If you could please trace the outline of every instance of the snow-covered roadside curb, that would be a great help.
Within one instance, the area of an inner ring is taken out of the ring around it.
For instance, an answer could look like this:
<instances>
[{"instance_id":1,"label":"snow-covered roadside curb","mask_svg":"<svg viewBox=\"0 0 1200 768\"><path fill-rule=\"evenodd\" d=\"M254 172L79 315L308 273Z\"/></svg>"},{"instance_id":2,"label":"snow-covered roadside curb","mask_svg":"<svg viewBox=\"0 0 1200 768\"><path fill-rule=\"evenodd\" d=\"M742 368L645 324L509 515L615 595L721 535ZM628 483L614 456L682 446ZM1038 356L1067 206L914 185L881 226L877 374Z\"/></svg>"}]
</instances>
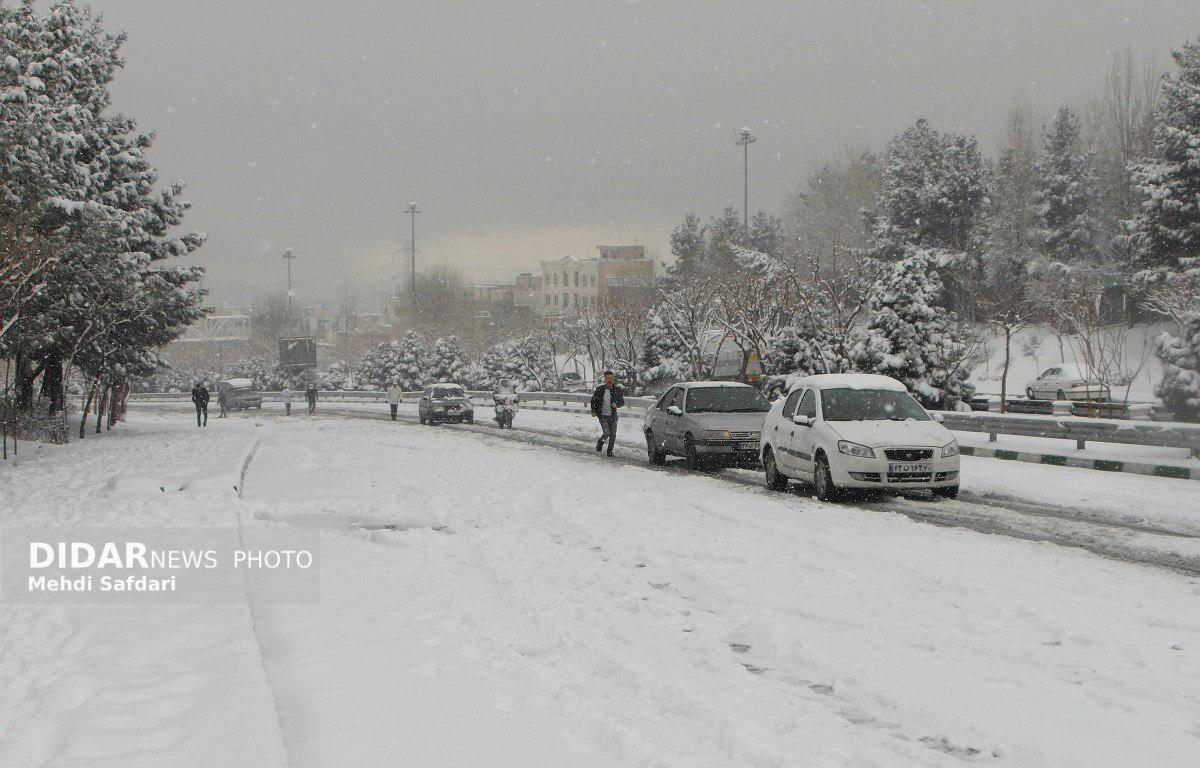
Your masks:
<instances>
[{"instance_id":1,"label":"snow-covered roadside curb","mask_svg":"<svg viewBox=\"0 0 1200 768\"><path fill-rule=\"evenodd\" d=\"M1113 459L1088 458L1071 456L1048 452L1037 452L966 445L960 445L962 455L1067 467L1074 467L1109 472L1121 472L1179 479L1200 480L1200 470L1184 466L1167 464L1152 464Z\"/></svg>"}]
</instances>

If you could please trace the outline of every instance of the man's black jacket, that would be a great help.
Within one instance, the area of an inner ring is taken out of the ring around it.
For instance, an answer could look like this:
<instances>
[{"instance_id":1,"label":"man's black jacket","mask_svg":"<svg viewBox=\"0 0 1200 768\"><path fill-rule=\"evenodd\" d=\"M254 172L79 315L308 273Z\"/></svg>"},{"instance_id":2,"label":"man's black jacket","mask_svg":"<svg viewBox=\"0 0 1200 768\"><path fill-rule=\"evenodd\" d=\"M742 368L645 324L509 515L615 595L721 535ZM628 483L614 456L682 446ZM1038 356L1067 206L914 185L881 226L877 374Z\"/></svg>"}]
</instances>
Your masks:
<instances>
[{"instance_id":1,"label":"man's black jacket","mask_svg":"<svg viewBox=\"0 0 1200 768\"><path fill-rule=\"evenodd\" d=\"M603 405L603 401L605 386L601 385L596 389L592 395L590 403L591 414L599 416ZM624 405L624 390L618 385L614 384L611 388L611 405L614 410Z\"/></svg>"}]
</instances>

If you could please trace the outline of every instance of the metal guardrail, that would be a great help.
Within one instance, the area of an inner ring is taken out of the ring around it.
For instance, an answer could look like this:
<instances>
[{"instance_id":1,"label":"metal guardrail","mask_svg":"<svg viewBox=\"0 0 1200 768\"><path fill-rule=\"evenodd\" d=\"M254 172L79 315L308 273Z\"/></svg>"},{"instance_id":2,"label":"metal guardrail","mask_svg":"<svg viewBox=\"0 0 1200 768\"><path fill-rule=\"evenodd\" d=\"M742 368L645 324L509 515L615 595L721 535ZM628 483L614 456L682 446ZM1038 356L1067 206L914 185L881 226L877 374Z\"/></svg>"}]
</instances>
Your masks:
<instances>
[{"instance_id":1,"label":"metal guardrail","mask_svg":"<svg viewBox=\"0 0 1200 768\"><path fill-rule=\"evenodd\" d=\"M1069 415L1084 417L1097 417L1111 419L1148 420L1155 409L1155 403L1143 401L1116 401L1068 400L1060 401L1031 399L1021 396L1008 396L1006 400L1006 413L1014 414ZM998 394L990 393L978 393L969 403L973 411L998 412L1000 399Z\"/></svg>"},{"instance_id":2,"label":"metal guardrail","mask_svg":"<svg viewBox=\"0 0 1200 768\"><path fill-rule=\"evenodd\" d=\"M1200 425L1163 422L1146 422L1123 420L1108 420L1084 417L1001 414L977 412L946 412L939 414L944 426L954 431L986 433L993 443L998 435L1023 436L1075 440L1077 449L1084 450L1088 441L1186 449L1200 456Z\"/></svg>"},{"instance_id":3,"label":"metal guardrail","mask_svg":"<svg viewBox=\"0 0 1200 768\"><path fill-rule=\"evenodd\" d=\"M985 433L993 443L998 435L1005 435L1072 440L1081 451L1088 441L1183 449L1189 450L1195 455L1200 455L1200 425L1177 423L1102 419L1061 415L1001 414L986 412L939 412L939 417L947 428L953 431ZM590 398L588 393L544 392L519 392L518 399L521 404L534 409L585 412ZM370 390L322 391L319 402L383 402L386 398L386 392ZM144 393L130 395L131 400L186 400L190 395L181 393ZM657 398L643 397L625 397L626 407L633 411L643 411L655 402ZM492 391L467 391L467 396L479 405L492 404ZM422 392L404 392L404 402L417 402ZM263 391L264 401L279 400L279 391ZM297 392L296 401L303 402L303 392Z\"/></svg>"}]
</instances>

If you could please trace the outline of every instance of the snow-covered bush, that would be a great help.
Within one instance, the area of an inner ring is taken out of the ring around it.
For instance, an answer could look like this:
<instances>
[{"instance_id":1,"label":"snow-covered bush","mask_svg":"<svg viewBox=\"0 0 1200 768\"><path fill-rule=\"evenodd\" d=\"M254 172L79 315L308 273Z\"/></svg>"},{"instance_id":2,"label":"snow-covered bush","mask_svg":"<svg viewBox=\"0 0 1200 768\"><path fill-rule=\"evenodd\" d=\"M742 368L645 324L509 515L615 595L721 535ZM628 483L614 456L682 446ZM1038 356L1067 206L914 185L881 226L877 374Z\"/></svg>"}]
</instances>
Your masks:
<instances>
[{"instance_id":1,"label":"snow-covered bush","mask_svg":"<svg viewBox=\"0 0 1200 768\"><path fill-rule=\"evenodd\" d=\"M545 390L547 386L558 382L554 372L552 353L544 338L538 335L532 335L516 341L498 344L489 349L484 355L480 363L493 386L503 380L507 380L522 389L532 391Z\"/></svg>"},{"instance_id":2,"label":"snow-covered bush","mask_svg":"<svg viewBox=\"0 0 1200 768\"><path fill-rule=\"evenodd\" d=\"M1165 333L1157 340L1156 353L1163 365L1163 377L1156 389L1156 394L1162 399L1165 406L1175 414L1177 418L1192 420L1200 419L1200 312L1194 312L1184 319L1181 336L1177 337Z\"/></svg>"}]
</instances>

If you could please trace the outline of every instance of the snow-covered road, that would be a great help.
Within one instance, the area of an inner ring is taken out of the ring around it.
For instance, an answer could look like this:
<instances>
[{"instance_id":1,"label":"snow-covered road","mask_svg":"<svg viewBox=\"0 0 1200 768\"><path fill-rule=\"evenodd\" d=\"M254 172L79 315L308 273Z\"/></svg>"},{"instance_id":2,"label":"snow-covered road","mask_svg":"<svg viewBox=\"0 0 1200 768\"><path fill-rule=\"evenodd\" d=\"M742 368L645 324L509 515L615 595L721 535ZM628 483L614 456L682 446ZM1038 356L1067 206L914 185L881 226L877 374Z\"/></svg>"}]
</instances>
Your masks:
<instances>
[{"instance_id":1,"label":"snow-covered road","mask_svg":"<svg viewBox=\"0 0 1200 768\"><path fill-rule=\"evenodd\" d=\"M200 434L181 417L138 410L121 436L49 451L17 468L5 490L14 516L45 514L38 494L47 494L70 520L97 515L106 523L127 523L123 506L95 500L95 491L117 472L183 472L194 449L215 465L259 437L240 500L139 499L125 504L140 523L182 515L209 520L236 513L245 524L322 529L322 601L314 605L278 605L248 597L249 608L199 606L160 615L146 609L122 623L68 607L4 606L8 623L0 671L0 765L402 765L873 766L986 764L1020 766L1190 766L1200 747L1200 581L1184 574L1097 557L1082 550L928 525L874 509L821 504L798 494L772 494L748 484L458 430L344 417L234 416ZM152 696L130 688L125 658L178 666L193 686L170 688L187 731L160 730L154 747L135 718L102 715ZM168 642L172 622L199 626L210 611L222 652L194 656L186 644ZM88 762L79 758L105 745L94 736L99 726L140 735L139 749ZM234 722L206 694L245 678L252 693L228 704ZM278 745L235 761L228 754L259 736ZM70 642L85 632L85 650Z\"/></svg>"}]
</instances>

